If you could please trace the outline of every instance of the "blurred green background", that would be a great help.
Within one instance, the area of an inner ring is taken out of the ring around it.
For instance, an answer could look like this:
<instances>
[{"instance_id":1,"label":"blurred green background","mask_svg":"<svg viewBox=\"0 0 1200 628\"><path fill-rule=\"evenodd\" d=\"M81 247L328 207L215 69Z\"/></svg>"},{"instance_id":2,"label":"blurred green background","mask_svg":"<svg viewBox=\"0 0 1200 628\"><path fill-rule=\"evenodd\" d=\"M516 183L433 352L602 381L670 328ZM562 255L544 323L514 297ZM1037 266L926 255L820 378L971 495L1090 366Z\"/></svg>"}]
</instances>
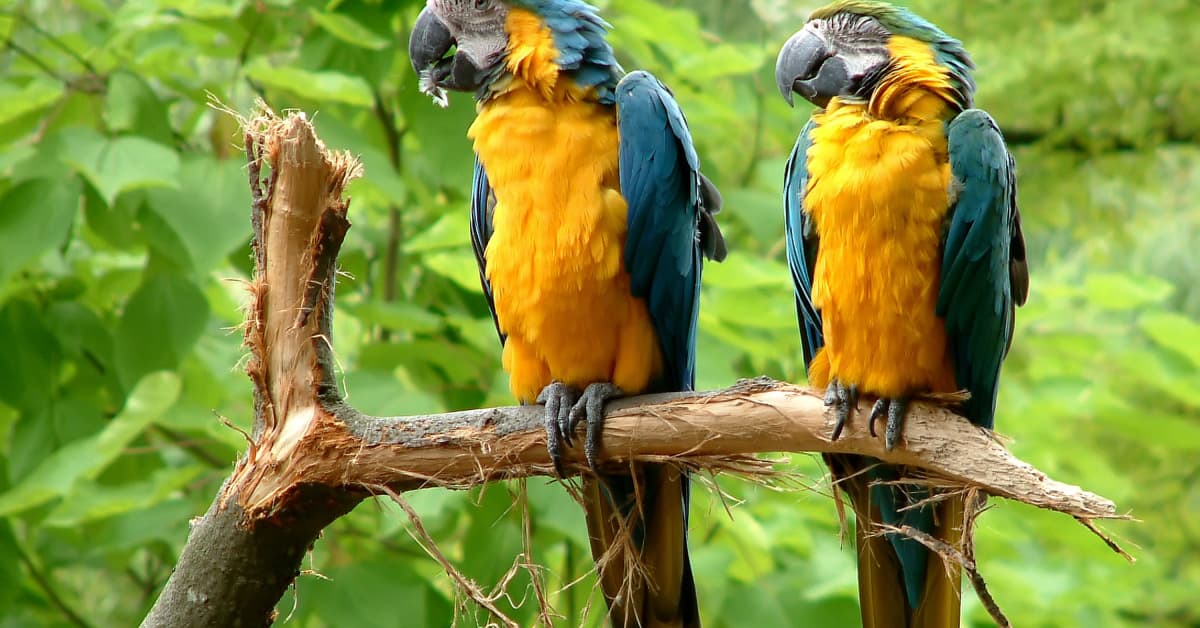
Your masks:
<instances>
[{"instance_id":1,"label":"blurred green background","mask_svg":"<svg viewBox=\"0 0 1200 628\"><path fill-rule=\"evenodd\" d=\"M351 185L353 227L344 246L335 327L340 376L351 403L369 413L400 414L510 404L467 239L470 98L456 94L445 112L418 94L404 50L417 2L10 0L0 11L0 539L0 626L130 626L141 619L172 569L192 517L204 511L245 442L218 417L248 427L252 412L238 328L250 264L247 177L234 121L205 104L208 94L244 113L259 94L275 108L305 110L328 145L362 155L367 177ZM999 120L1016 154L1033 281L1004 374L997 425L1018 455L1060 479L1103 493L1143 521L1105 525L1139 560L1131 566L1067 517L997 500L980 522L978 557L995 596L1018 626L1200 626L1200 257L1200 36L1200 5L1192 0L919 0L910 6L965 42L978 64L978 104ZM672 87L688 116L708 174L723 188L730 259L706 269L697 385L714 389L757 374L803 381L783 245L780 194L783 162L809 110L788 108L776 92L772 68L778 47L818 3L774 0L610 1L602 9L615 28L611 39L625 67L650 69ZM779 493L723 478L734 518L711 492L695 491L691 540L703 614L709 626L840 626L858 622L852 551L841 546L823 469L813 456L794 455L790 464L815 490ZM369 501L325 531L294 591L280 603L280 617L297 626L449 625L457 602L447 579L408 535L406 517L388 503ZM516 483L468 492L424 491L410 496L434 538L464 572L491 588L521 549ZM537 479L528 483L535 557L546 568L552 602L570 625L591 600L590 626L598 623L599 595L590 595L589 565L582 515L557 484ZM504 603L524 625L535 618L527 577L516 579ZM968 592L963 623L990 625L978 602ZM458 625L485 620L468 607Z\"/></svg>"}]
</instances>

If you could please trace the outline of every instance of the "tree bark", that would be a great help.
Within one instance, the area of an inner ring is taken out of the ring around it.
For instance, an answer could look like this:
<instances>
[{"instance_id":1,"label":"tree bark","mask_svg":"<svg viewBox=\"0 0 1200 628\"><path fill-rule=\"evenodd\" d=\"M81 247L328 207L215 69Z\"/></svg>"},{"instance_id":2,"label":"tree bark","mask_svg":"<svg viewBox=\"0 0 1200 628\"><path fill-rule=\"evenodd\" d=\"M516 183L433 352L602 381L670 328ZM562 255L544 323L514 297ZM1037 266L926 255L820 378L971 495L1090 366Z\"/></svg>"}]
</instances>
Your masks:
<instances>
[{"instance_id":1,"label":"tree bark","mask_svg":"<svg viewBox=\"0 0 1200 628\"><path fill-rule=\"evenodd\" d=\"M345 185L362 172L359 164L347 154L327 151L302 113L280 119L262 103L259 114L244 123L253 201L252 218L256 264L244 338L251 355L247 368L255 394L255 424L248 448L205 515L195 521L177 566L143 626L215 626L268 625L274 620L274 606L299 572L300 562L322 529L373 492L414 490L436 486L462 488L491 480L554 474L547 452L541 407L493 408L426 416L379 418L364 415L343 402L335 384L330 334L337 253L347 229ZM969 488L1065 513L1084 521L1118 516L1112 501L1050 478L1008 452L994 436L933 403L914 403L906 421L903 446L890 452L866 430L867 398L838 441L830 441L833 419L828 416L819 391L759 378L709 393L656 395L623 399L608 405L601 455L604 465L622 465L636 459L665 460L694 468L762 470L770 465L748 457L763 452L857 453L917 469L942 486ZM567 473L582 472L582 453L568 450Z\"/></svg>"}]
</instances>

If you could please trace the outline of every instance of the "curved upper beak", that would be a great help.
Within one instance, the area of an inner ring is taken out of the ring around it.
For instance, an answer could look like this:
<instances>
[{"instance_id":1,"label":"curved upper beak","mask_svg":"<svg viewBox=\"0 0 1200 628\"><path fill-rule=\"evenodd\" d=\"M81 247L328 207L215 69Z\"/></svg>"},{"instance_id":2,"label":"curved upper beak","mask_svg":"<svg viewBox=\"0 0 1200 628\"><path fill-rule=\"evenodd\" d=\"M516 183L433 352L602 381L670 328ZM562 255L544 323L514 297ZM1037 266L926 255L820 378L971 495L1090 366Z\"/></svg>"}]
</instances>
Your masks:
<instances>
[{"instance_id":1,"label":"curved upper beak","mask_svg":"<svg viewBox=\"0 0 1200 628\"><path fill-rule=\"evenodd\" d=\"M428 7L421 11L411 33L409 44L409 52L410 60L415 71L419 73L432 67L445 56L456 43L454 38L445 24Z\"/></svg>"},{"instance_id":2,"label":"curved upper beak","mask_svg":"<svg viewBox=\"0 0 1200 628\"><path fill-rule=\"evenodd\" d=\"M828 67L826 62L837 55L827 38L810 23L789 38L782 48L777 59L776 72L777 85L782 95L789 105L793 104L792 93L798 93L807 100L823 107L844 85L845 73L841 63L838 68ZM839 67L842 81L837 76Z\"/></svg>"}]
</instances>

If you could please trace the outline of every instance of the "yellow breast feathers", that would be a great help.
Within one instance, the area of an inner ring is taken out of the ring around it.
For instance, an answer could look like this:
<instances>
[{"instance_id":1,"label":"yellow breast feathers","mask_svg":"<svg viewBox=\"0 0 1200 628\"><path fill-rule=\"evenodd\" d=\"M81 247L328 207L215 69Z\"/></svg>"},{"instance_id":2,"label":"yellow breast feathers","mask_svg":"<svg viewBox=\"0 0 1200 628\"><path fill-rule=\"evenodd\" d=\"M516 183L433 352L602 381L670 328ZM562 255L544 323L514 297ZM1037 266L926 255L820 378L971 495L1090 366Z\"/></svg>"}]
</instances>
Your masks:
<instances>
[{"instance_id":1,"label":"yellow breast feathers","mask_svg":"<svg viewBox=\"0 0 1200 628\"><path fill-rule=\"evenodd\" d=\"M509 65L513 78L502 92L483 105L469 132L494 192L493 233L486 250L486 275L491 284L500 328L507 338L502 359L515 397L529 403L554 379L580 388L594 382L610 381L629 394L642 391L661 368L661 356L644 302L631 296L622 258L626 229L626 204L619 191L617 126L612 108L595 102L587 93L560 79L553 61L551 34L526 10L511 11Z\"/></svg>"},{"instance_id":2,"label":"yellow breast feathers","mask_svg":"<svg viewBox=\"0 0 1200 628\"><path fill-rule=\"evenodd\" d=\"M894 397L925 391L956 391L943 321L934 314L940 275L942 228L949 205L950 170L943 121L949 110L939 88L946 83L926 44L894 36L893 59L900 58L899 69L881 82L869 104L848 104L834 98L827 110L813 115L818 126L812 132L805 205L820 238L811 297L822 315L826 347L814 360L811 375L814 385L825 386L831 378L858 385L866 393Z\"/></svg>"}]
</instances>

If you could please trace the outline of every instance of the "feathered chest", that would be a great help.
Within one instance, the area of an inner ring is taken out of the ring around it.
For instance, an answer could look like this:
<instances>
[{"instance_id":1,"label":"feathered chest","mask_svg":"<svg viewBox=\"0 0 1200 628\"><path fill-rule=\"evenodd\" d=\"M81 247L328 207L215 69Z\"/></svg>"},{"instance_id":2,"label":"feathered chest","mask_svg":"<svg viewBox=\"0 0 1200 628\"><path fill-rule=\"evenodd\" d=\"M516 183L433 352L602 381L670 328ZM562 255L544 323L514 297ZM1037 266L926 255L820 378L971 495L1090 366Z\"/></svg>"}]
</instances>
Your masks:
<instances>
[{"instance_id":1,"label":"feathered chest","mask_svg":"<svg viewBox=\"0 0 1200 628\"><path fill-rule=\"evenodd\" d=\"M596 381L610 381L625 391L643 391L662 363L644 301L633 297L623 259L627 225L627 205L619 190L618 134L612 107L579 100L549 103L532 92L516 91L497 97L481 110L469 133L496 198L491 218L492 234L485 251L485 275L491 286L498 325L507 338L503 359L514 395L529 402L553 379L581 387Z\"/></svg>"},{"instance_id":2,"label":"feathered chest","mask_svg":"<svg viewBox=\"0 0 1200 628\"><path fill-rule=\"evenodd\" d=\"M619 192L617 128L612 108L589 101L548 102L531 91L521 90L505 94L483 107L469 132L492 187L496 202L492 217L493 234L488 246L487 272L499 292L515 281L530 298L565 283L610 279L619 274L626 224L625 203Z\"/></svg>"},{"instance_id":3,"label":"feathered chest","mask_svg":"<svg viewBox=\"0 0 1200 628\"><path fill-rule=\"evenodd\" d=\"M817 116L807 160L809 176L803 204L820 239L811 289L814 305L821 310L831 374L878 394L900 394L919 389L954 389L946 352L944 322L934 313L940 278L942 232L950 203L951 175L942 121L938 120L912 124L876 119L855 105L835 105Z\"/></svg>"}]
</instances>

